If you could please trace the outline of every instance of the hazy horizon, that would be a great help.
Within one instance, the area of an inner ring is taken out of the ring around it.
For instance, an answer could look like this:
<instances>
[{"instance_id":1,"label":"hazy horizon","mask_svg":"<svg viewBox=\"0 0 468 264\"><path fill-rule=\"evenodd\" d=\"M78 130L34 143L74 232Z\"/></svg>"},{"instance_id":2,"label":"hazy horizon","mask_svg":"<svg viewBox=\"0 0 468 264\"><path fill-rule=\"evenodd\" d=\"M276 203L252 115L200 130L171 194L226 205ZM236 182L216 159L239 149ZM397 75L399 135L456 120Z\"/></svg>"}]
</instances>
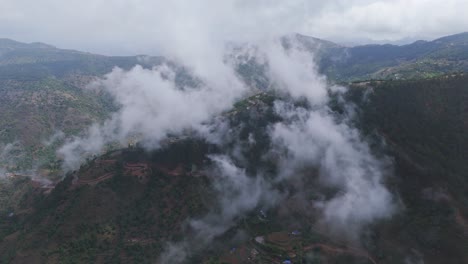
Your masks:
<instances>
[{"instance_id":1,"label":"hazy horizon","mask_svg":"<svg viewBox=\"0 0 468 264\"><path fill-rule=\"evenodd\" d=\"M434 0L356 0L348 1L336 0L324 2L320 1L293 0L287 2L275 0L258 0L252 1L238 0L222 1L205 0L194 3L182 1L117 1L110 5L104 1L70 1L64 2L49 0L39 2L28 0L1 0L2 6L0 13L0 37L12 39L23 42L41 42L64 48L108 55L161 54L159 45L166 34L171 34L185 41L191 41L195 36L191 34L205 28L205 24L220 19L238 23L240 31L235 31L236 35L253 35L265 32L254 32L259 28L276 28L275 32L290 33L296 32L302 34L332 41L337 43L356 44L390 43L403 44L418 40L429 40L466 31L468 27L468 19L464 14L464 10L468 10L468 2L461 0L438 1ZM205 21L193 21L194 17L203 17ZM166 28L171 28L176 33L168 33Z\"/></svg>"},{"instance_id":2,"label":"hazy horizon","mask_svg":"<svg viewBox=\"0 0 468 264\"><path fill-rule=\"evenodd\" d=\"M400 46L411 44L417 41L431 41L448 36L466 33L468 32L459 32L448 35L443 35L432 38L420 39L422 38L405 38L398 40L393 41L389 40L383 40L375 41L368 39L363 39L351 41L344 41L321 38L320 39L333 42L339 45L349 47L367 45L381 45L388 44ZM163 54L154 53L152 54L146 53L120 53L101 51L103 52L96 52L91 49L86 50L86 49L73 48L65 46L60 46L53 43L37 40L39 41L25 41L8 37L9 36L0 36L0 39L7 39L15 41L22 43L30 44L39 43L49 45L59 49L69 50L73 50L100 55L111 56L159 56ZM308 37L312 37L317 38L316 36L301 34Z\"/></svg>"}]
</instances>

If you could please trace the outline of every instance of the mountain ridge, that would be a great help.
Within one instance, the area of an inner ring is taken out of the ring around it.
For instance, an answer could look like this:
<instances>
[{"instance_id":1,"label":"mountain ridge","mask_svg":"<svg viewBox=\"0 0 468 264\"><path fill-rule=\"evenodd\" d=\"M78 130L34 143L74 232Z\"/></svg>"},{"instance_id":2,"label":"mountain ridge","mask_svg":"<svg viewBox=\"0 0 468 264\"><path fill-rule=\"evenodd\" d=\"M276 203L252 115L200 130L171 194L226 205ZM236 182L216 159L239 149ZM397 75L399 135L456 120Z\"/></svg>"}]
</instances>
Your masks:
<instances>
[{"instance_id":1,"label":"mountain ridge","mask_svg":"<svg viewBox=\"0 0 468 264\"><path fill-rule=\"evenodd\" d=\"M311 51L318 53L316 60L317 60L321 72L333 80L346 82L370 79L406 79L437 76L453 72L468 71L468 32L458 34L439 38L432 41L417 41L410 44L403 45L381 44L362 45L351 47L346 47L324 41L318 42L323 46L311 45ZM313 43L318 41L316 38L309 38L302 36L298 39L303 42Z\"/></svg>"}]
</instances>

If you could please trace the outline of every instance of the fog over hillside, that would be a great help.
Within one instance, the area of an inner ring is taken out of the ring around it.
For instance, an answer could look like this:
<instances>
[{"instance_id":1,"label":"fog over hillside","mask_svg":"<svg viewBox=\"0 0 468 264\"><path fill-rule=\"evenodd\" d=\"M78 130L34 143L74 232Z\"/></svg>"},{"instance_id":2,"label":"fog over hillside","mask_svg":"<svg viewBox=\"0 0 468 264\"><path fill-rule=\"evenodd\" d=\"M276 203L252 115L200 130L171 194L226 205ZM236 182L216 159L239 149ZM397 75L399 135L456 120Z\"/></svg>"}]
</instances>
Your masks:
<instances>
[{"instance_id":1,"label":"fog over hillside","mask_svg":"<svg viewBox=\"0 0 468 264\"><path fill-rule=\"evenodd\" d=\"M281 165L279 179L295 178L304 165L318 168L321 181L342 190L331 198L312 204L324 214L319 224L327 226L330 232L339 233L356 241L362 228L375 220L391 216L395 208L391 195L382 182L386 172L382 161L372 155L367 144L347 120L337 120L328 107L330 93L341 94L346 88L328 85L325 77L319 75L309 52L293 39L288 49L284 48L281 38L288 27L271 28L271 19L280 25L281 14L265 14L242 13L244 9L215 2L207 1L203 4L215 4L219 13L207 15L200 11L203 5L183 13L181 17L165 16L156 17L156 24L165 25L160 44L166 56L186 67L199 82L195 86L177 87L174 80L175 72L165 65L146 70L138 66L128 71L115 69L93 85L103 87L112 95L120 109L107 120L90 128L86 137L72 139L58 151L65 158L64 165L69 169L77 169L86 154L99 153L105 144L115 141L124 142L135 134L148 150L158 148L160 142L169 134L182 134L189 129L209 140L212 135L203 132L214 117L231 108L236 101L255 92L236 72L236 67L245 59L264 66L269 83L268 88L289 96L294 100L303 100L310 106L306 108L278 102L276 108L277 115L284 116L286 121L271 127L270 137L276 144L278 159ZM259 174L253 178L247 177L226 152L226 156L211 156L214 163L213 173L220 175L214 178L223 204L220 211L209 213L206 217L190 220L195 233L180 243L173 244L169 242L167 252L162 255L163 263L170 261L182 262L188 253L184 249L203 246L232 227L236 218L254 209L265 200L273 203L281 198L279 191L272 189L268 179ZM179 29L190 25L191 35L181 35ZM234 20L233 17L243 17L242 21ZM229 54L235 59L226 59Z\"/></svg>"},{"instance_id":2,"label":"fog over hillside","mask_svg":"<svg viewBox=\"0 0 468 264\"><path fill-rule=\"evenodd\" d=\"M468 74L468 2L463 0L333 0L329 1L281 0L144 0L107 2L100 0L60 1L0 0L0 263L152 263L167 264L315 263L430 264L467 262L468 230ZM393 44L346 46L338 43L389 40L394 43L406 38L419 40L402 46Z\"/></svg>"}]
</instances>

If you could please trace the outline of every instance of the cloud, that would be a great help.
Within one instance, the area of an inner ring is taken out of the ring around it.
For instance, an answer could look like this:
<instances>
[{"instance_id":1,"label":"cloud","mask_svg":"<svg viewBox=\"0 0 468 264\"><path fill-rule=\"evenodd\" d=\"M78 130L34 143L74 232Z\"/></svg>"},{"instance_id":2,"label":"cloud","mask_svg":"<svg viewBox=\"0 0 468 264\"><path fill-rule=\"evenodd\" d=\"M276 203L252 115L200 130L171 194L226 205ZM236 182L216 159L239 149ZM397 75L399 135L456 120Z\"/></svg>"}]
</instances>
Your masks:
<instances>
[{"instance_id":1,"label":"cloud","mask_svg":"<svg viewBox=\"0 0 468 264\"><path fill-rule=\"evenodd\" d=\"M319 75L311 57L293 37L290 41L291 48L287 50L282 49L280 45L267 46L265 56L269 66L269 78L274 83L273 87L291 96L296 100L305 100L309 103L307 107L299 106L279 101L275 105L275 112L283 118L282 122L274 124L270 132L270 137L273 143L273 151L279 153L280 180L287 180L299 177L305 177L301 171L305 168L310 170L319 168L320 180L326 185L338 188L339 192L329 200L315 202L315 206L322 211L322 222L332 231L356 240L362 228L376 220L388 217L394 212L395 208L392 196L383 183L385 175L389 174L389 162L375 157L357 129L351 125L354 108L345 104L346 114L338 118L328 107L331 92L338 97L347 90L343 87L330 86L324 77Z\"/></svg>"},{"instance_id":2,"label":"cloud","mask_svg":"<svg viewBox=\"0 0 468 264\"><path fill-rule=\"evenodd\" d=\"M211 213L200 219L192 221L191 226L200 233L200 239L205 238L211 239L222 234L229 228L233 226L237 217L244 215L260 205L264 206L273 205L280 195L273 190L270 184L260 174L255 177L248 177L243 169L238 168L228 156L211 156L210 158L215 164L215 168L210 174L213 178L214 188L220 197L218 201L221 213Z\"/></svg>"},{"instance_id":3,"label":"cloud","mask_svg":"<svg viewBox=\"0 0 468 264\"><path fill-rule=\"evenodd\" d=\"M308 20L309 28L309 34L320 36L326 38L348 41L355 39L384 40L389 40L394 41L407 38L414 39L432 39L447 35L463 32L467 30L468 26L468 19L463 14L464 10L468 10L468 2L461 0L450 0L446 1L430 0L379 0L377 1L350 1L346 8L336 8L328 11L317 16L312 17Z\"/></svg>"},{"instance_id":4,"label":"cloud","mask_svg":"<svg viewBox=\"0 0 468 264\"><path fill-rule=\"evenodd\" d=\"M468 27L468 20L463 11L468 9L468 3L463 0L449 0L445 1L429 0L334 0L330 1L296 0L285 1L273 0L228 0L222 1L210 0L188 1L184 0L162 1L138 0L128 1L118 0L109 5L107 1L99 0L72 0L68 1L46 0L41 1L23 0L2 0L0 14L0 36L31 42L38 41L46 42L66 48L71 48L107 54L133 54L168 55L168 50L178 50L182 53L187 50L188 43L194 48L212 45L214 52L218 51L216 38L221 33L239 41L241 36L250 38L274 32L291 33L295 32L340 41L352 41L362 39L381 40L386 39L395 40L405 38L434 38L463 31ZM212 38L198 38L197 34L214 36ZM164 39L168 39L167 43L173 43L174 47L164 46ZM217 28L209 25L224 25ZM209 57L211 53L203 53Z\"/></svg>"},{"instance_id":5,"label":"cloud","mask_svg":"<svg viewBox=\"0 0 468 264\"><path fill-rule=\"evenodd\" d=\"M215 238L222 235L228 230L236 225L239 218L259 207L266 208L275 204L279 199L280 195L277 191L273 190L271 184L260 175L254 178L247 176L244 170L237 167L229 157L224 155L217 155L210 157L214 164L212 169L209 173L215 190L218 196L217 202L209 213L198 219L190 219L189 225L192 235L186 238L181 242L167 244L164 252L159 259L159 263L181 263L187 258L189 254L203 249L213 242Z\"/></svg>"},{"instance_id":6,"label":"cloud","mask_svg":"<svg viewBox=\"0 0 468 264\"><path fill-rule=\"evenodd\" d=\"M149 149L158 146L159 142L170 133L180 133L185 129L191 129L208 120L213 116L229 108L235 100L240 98L247 89L234 74L234 72L223 65L225 73L220 75L221 68L217 76L208 76L203 79L206 83L201 83L196 87L189 87L179 88L175 82L175 72L165 64L151 69L144 69L138 66L127 72L117 68L110 73L106 75L104 79L94 84L103 87L111 94L121 109L102 124L95 124L88 131L86 137L75 137L62 147L58 152L64 159L64 165L66 169L77 169L85 157L91 154L97 154L108 144L116 141L124 144L133 136L137 136Z\"/></svg>"},{"instance_id":7,"label":"cloud","mask_svg":"<svg viewBox=\"0 0 468 264\"><path fill-rule=\"evenodd\" d=\"M378 159L373 156L367 144L362 139L358 131L345 123L338 123L326 108L316 109L311 110L278 103L275 111L287 121L275 125L271 131L271 136L276 147L284 148L289 153L280 160L281 179L296 177L305 168L310 170L318 168L319 178L324 185L338 188L338 192L329 200L314 201L315 206L323 212L321 223L341 237L357 239L363 227L376 220L389 217L395 210L394 202L392 196L383 184L383 179L388 170L388 164L384 161Z\"/></svg>"},{"instance_id":8,"label":"cloud","mask_svg":"<svg viewBox=\"0 0 468 264\"><path fill-rule=\"evenodd\" d=\"M59 130L60 131L56 131L47 139L42 141L42 144L47 147L48 147L59 142L64 139L66 135L65 134L64 132Z\"/></svg>"},{"instance_id":9,"label":"cloud","mask_svg":"<svg viewBox=\"0 0 468 264\"><path fill-rule=\"evenodd\" d=\"M341 191L326 200L312 202L322 213L321 221L333 230L341 230L347 226L351 235L358 236L360 229L375 220L390 216L393 208L391 196L383 184L384 166L372 153L356 129L349 125L346 119L338 120L327 106L330 93L345 90L338 87L329 87L326 78L317 73L311 54L305 52L301 45L291 40L291 48L285 50L280 40L282 36L296 26L302 18L291 15L311 8L302 1L292 1L282 5L277 1L224 1L204 0L196 3L174 0L145 5L128 6L128 12L114 13L124 16L114 25L125 32L126 27L134 27L128 38L138 42L142 39L137 35L146 32L147 43L156 43L161 54L185 68L199 82L182 88L175 83L176 70L165 64L151 69L144 69L138 66L127 72L117 68L93 85L103 87L114 99L120 109L103 123L93 125L84 137L74 137L58 151L64 158L66 169L76 169L87 154L99 153L106 145L115 141L124 144L129 137L137 136L148 149L155 149L168 134L182 134L190 130L222 146L224 140L235 140L231 136L222 134L231 132L224 122L218 123L216 117L233 106L236 101L255 91L237 71L239 58L247 57L263 67L261 73L267 77L267 87L274 90L287 101L301 102L308 107L289 106L276 104L276 114L283 117L283 121L273 125L268 135L278 150L279 156L280 175L274 175L281 180L292 180L299 166L318 167L322 183L338 188ZM209 174L219 197L219 208L198 219L189 219L190 227L196 232L181 243L170 244L162 259L168 256L174 264L186 258L193 241L202 241L197 245L202 247L227 230L236 220L266 201L274 203L282 199L279 191L274 188L275 181L267 181L262 173L247 174L241 163L244 144L238 143L218 156L211 156L216 168ZM218 135L209 132L210 128L220 129L222 133ZM328 8L323 4L317 4L318 11ZM116 6L125 6L121 1Z\"/></svg>"},{"instance_id":10,"label":"cloud","mask_svg":"<svg viewBox=\"0 0 468 264\"><path fill-rule=\"evenodd\" d=\"M257 36L266 34L272 30L263 31L270 27L276 30L289 31L300 21L301 16L296 16L302 9L303 1L294 0L284 4L279 1L237 1L233 0L219 1L214 0L188 1L181 0L167 1L158 0L154 1L141 0L127 1L116 1L111 5L102 0L92 1L88 0L82 1L73 0L66 3L54 0L45 0L40 3L28 0L8 1L3 0L0 17L0 30L0 34L5 31L11 37L23 40L36 41L40 40L67 47L84 49L98 52L137 53L163 54L168 57L170 52L176 51L184 55L187 61L193 53L188 54L187 44L190 43L190 51L199 47L201 52L209 44L212 48L211 52L216 54L219 34L238 40L243 36ZM210 59L210 52L198 55L209 55L206 59ZM212 27L220 22L223 27ZM168 46L163 43L170 43L174 46Z\"/></svg>"},{"instance_id":11,"label":"cloud","mask_svg":"<svg viewBox=\"0 0 468 264\"><path fill-rule=\"evenodd\" d=\"M24 148L22 144L18 141L17 141L6 144L0 144L0 164L4 166L3 171L3 173L7 172L7 171L17 167L18 162L24 157Z\"/></svg>"}]
</instances>

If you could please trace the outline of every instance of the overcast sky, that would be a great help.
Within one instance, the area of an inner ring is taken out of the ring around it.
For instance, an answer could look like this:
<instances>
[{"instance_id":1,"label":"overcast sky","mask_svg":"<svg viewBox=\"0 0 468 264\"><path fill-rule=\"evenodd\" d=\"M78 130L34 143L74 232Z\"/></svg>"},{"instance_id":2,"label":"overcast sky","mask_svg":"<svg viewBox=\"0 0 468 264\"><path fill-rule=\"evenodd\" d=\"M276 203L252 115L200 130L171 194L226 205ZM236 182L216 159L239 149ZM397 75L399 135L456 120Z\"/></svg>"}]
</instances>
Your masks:
<instances>
[{"instance_id":1,"label":"overcast sky","mask_svg":"<svg viewBox=\"0 0 468 264\"><path fill-rule=\"evenodd\" d=\"M225 38L231 35L233 39L267 34L270 30L276 34L281 33L296 32L340 42L355 42L390 41L424 39L433 39L441 36L468 31L468 0L308 0L125 0L0 0L0 37L29 42L39 41L55 45L62 48L69 48L105 54L159 54L161 50L160 43L166 35L181 42L193 41L196 46L196 33L211 34L213 38L222 33ZM212 27L219 23L220 28Z\"/></svg>"}]
</instances>

